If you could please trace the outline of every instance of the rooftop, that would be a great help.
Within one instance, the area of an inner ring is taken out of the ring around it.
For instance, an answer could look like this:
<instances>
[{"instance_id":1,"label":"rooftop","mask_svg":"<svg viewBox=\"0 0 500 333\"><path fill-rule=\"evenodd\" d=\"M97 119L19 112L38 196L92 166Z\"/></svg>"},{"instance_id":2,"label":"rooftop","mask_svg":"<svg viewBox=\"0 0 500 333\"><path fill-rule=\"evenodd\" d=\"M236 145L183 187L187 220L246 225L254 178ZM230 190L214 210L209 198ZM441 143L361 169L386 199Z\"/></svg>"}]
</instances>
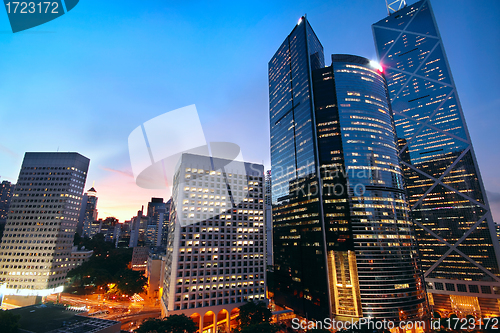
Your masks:
<instances>
[{"instance_id":1,"label":"rooftop","mask_svg":"<svg viewBox=\"0 0 500 333\"><path fill-rule=\"evenodd\" d=\"M80 315L82 312L72 310L68 310L65 306L48 304L39 304L8 310L14 314L20 315L19 326L21 332L45 333L48 332L55 333L72 332L70 333L98 332L107 327L115 325L120 322L82 316ZM120 326L118 326L118 331L120 330Z\"/></svg>"}]
</instances>

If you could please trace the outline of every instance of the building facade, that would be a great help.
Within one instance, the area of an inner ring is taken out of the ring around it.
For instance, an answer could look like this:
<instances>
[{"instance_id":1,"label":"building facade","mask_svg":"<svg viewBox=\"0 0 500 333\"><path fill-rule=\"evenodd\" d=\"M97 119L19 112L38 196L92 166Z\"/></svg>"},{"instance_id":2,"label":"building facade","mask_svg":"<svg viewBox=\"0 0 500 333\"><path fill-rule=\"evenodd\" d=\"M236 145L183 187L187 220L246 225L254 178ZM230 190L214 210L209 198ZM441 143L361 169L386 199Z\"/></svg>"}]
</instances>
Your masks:
<instances>
[{"instance_id":1,"label":"building facade","mask_svg":"<svg viewBox=\"0 0 500 333\"><path fill-rule=\"evenodd\" d=\"M82 227L82 236L91 238L100 231L95 229L96 222L98 218L97 202L98 202L97 192L93 186L87 191L83 197L79 225L83 226Z\"/></svg>"},{"instance_id":2,"label":"building facade","mask_svg":"<svg viewBox=\"0 0 500 333\"><path fill-rule=\"evenodd\" d=\"M61 291L69 266L73 243L73 239L77 225L83 189L86 179L89 163L89 159L77 153L26 153L21 168L0 248L0 282L6 286L6 294L15 295L36 295L41 296Z\"/></svg>"},{"instance_id":3,"label":"building facade","mask_svg":"<svg viewBox=\"0 0 500 333\"><path fill-rule=\"evenodd\" d=\"M137 271L146 271L147 264L150 248L151 247L145 246L137 246L133 248L133 252L131 262L131 269Z\"/></svg>"},{"instance_id":4,"label":"building facade","mask_svg":"<svg viewBox=\"0 0 500 333\"><path fill-rule=\"evenodd\" d=\"M370 317L398 320L420 319L428 315L423 281L420 273L415 238L404 191L391 112L385 80L376 63L360 57L348 55L332 55L332 66L325 67L322 47L307 20L303 17L269 62L272 186L275 282L274 299L277 304L290 307L300 315L318 319L331 318L344 319Z\"/></svg>"},{"instance_id":5,"label":"building facade","mask_svg":"<svg viewBox=\"0 0 500 333\"><path fill-rule=\"evenodd\" d=\"M11 200L14 192L15 186L15 185L8 181L3 181L0 185L0 225L6 223Z\"/></svg>"},{"instance_id":6,"label":"building facade","mask_svg":"<svg viewBox=\"0 0 500 333\"><path fill-rule=\"evenodd\" d=\"M273 266L273 240L272 217L272 200L271 191L272 185L271 174L271 170L267 170L265 174L265 183L264 206L265 211L266 231L266 247L267 257L266 266Z\"/></svg>"},{"instance_id":7,"label":"building facade","mask_svg":"<svg viewBox=\"0 0 500 333\"><path fill-rule=\"evenodd\" d=\"M500 250L491 213L463 113L434 15L429 0L423 0L394 12L372 26L378 55L387 79L396 128L400 155L413 219L416 228L430 304L441 313L455 312L461 315L500 315L498 300L500 296L499 258Z\"/></svg>"},{"instance_id":8,"label":"building facade","mask_svg":"<svg viewBox=\"0 0 500 333\"><path fill-rule=\"evenodd\" d=\"M148 282L147 294L150 300L154 300L155 304L159 304L163 291L163 281L165 270L165 248L158 248L149 252L147 263L146 271L146 275Z\"/></svg>"},{"instance_id":9,"label":"building facade","mask_svg":"<svg viewBox=\"0 0 500 333\"><path fill-rule=\"evenodd\" d=\"M153 246L161 246L163 237L164 222L166 215L166 205L162 198L152 198L148 204L148 208L147 215L149 219L147 228L146 233L146 237L147 243Z\"/></svg>"},{"instance_id":10,"label":"building facade","mask_svg":"<svg viewBox=\"0 0 500 333\"><path fill-rule=\"evenodd\" d=\"M69 262L69 270L73 269L81 265L92 257L93 253L93 250L88 250L83 247L79 250L77 246L73 246Z\"/></svg>"},{"instance_id":11,"label":"building facade","mask_svg":"<svg viewBox=\"0 0 500 333\"><path fill-rule=\"evenodd\" d=\"M162 314L186 314L199 324L200 332L216 332L218 328L223 332L229 332L231 312L248 301L265 300L265 241L263 183L263 165L231 161L190 154L183 154L174 179L171 217L165 267L165 273L162 300Z\"/></svg>"}]
</instances>

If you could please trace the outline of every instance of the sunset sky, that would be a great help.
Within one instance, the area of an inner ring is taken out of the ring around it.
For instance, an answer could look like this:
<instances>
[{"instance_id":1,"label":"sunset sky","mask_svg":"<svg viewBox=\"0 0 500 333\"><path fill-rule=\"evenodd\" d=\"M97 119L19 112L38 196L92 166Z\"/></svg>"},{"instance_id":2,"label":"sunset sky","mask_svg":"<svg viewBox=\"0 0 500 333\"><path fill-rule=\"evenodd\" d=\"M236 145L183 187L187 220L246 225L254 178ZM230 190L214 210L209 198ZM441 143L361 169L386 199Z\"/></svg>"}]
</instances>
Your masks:
<instances>
[{"instance_id":1,"label":"sunset sky","mask_svg":"<svg viewBox=\"0 0 500 333\"><path fill-rule=\"evenodd\" d=\"M246 160L269 165L269 133L267 63L304 13L323 44L326 58L332 53L348 53L376 59L372 36L371 25L387 15L384 0L316 1L168 1L162 0L136 1L108 1L86 0L80 2L71 12L51 22L24 32L12 34L5 10L0 10L0 180L16 181L25 151L77 151L91 160L86 189L95 184L99 199L99 217L115 216L122 221L129 219L154 196L168 198L164 190L146 190L135 185L128 153L128 135L138 126L150 119L169 111L195 103L208 141L225 141L239 144ZM495 220L500 223L500 129L500 64L498 58L500 51L500 0L475 1L433 0L432 4L473 142Z\"/></svg>"}]
</instances>

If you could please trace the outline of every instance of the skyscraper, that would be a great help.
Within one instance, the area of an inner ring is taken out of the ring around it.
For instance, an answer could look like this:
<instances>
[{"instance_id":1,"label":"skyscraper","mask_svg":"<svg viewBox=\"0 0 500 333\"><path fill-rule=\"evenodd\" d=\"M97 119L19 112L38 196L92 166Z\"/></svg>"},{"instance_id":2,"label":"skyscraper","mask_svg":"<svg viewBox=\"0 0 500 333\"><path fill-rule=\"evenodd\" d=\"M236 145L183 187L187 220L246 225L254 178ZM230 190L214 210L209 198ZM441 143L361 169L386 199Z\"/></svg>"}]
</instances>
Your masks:
<instances>
[{"instance_id":1,"label":"skyscraper","mask_svg":"<svg viewBox=\"0 0 500 333\"><path fill-rule=\"evenodd\" d=\"M165 229L164 231L164 225L165 219L168 221L166 204L163 200L163 198L152 198L148 205L147 215L150 220L148 224L148 230L150 225L153 227L153 231L151 239L149 242L150 245L159 246L166 245L162 243L163 237L163 233L168 231ZM149 240L149 235L147 237Z\"/></svg>"},{"instance_id":2,"label":"skyscraper","mask_svg":"<svg viewBox=\"0 0 500 333\"><path fill-rule=\"evenodd\" d=\"M61 291L69 266L74 234L76 229L83 189L86 179L89 163L89 159L77 153L26 153L21 168L5 230L0 247L0 281L6 286L5 295L30 295L41 296Z\"/></svg>"},{"instance_id":3,"label":"skyscraper","mask_svg":"<svg viewBox=\"0 0 500 333\"><path fill-rule=\"evenodd\" d=\"M97 220L98 216L97 203L98 201L97 192L94 187L91 187L84 195L82 199L82 204L79 222L79 227L81 224L82 232L82 236L86 236L92 238L98 230L92 227Z\"/></svg>"},{"instance_id":4,"label":"skyscraper","mask_svg":"<svg viewBox=\"0 0 500 333\"><path fill-rule=\"evenodd\" d=\"M199 324L199 332L229 332L231 312L248 301L265 300L265 253L263 186L263 165L253 164L190 154L183 154L174 178L173 191L173 201L166 258L162 303L162 314L185 314Z\"/></svg>"},{"instance_id":5,"label":"skyscraper","mask_svg":"<svg viewBox=\"0 0 500 333\"><path fill-rule=\"evenodd\" d=\"M15 185L8 181L3 181L0 185L0 225L5 224L7 219L8 212L15 187Z\"/></svg>"},{"instance_id":6,"label":"skyscraper","mask_svg":"<svg viewBox=\"0 0 500 333\"><path fill-rule=\"evenodd\" d=\"M389 10L390 15L372 26L377 51L387 79L397 133L399 148L413 221L416 225L422 264L429 294L429 303L438 311L477 315L500 315L498 300L500 296L499 260L500 248L495 232L495 228L464 117L443 45L429 1L423 0L396 11Z\"/></svg>"},{"instance_id":7,"label":"skyscraper","mask_svg":"<svg viewBox=\"0 0 500 333\"><path fill-rule=\"evenodd\" d=\"M322 46L304 16L283 43L269 63L273 225L274 230L275 302L292 308L299 314L317 319L334 317L340 319L371 317L399 320L419 319L427 315L425 292L420 274L414 234L408 213L386 84L377 64L361 57L349 55L332 55L332 66L325 67Z\"/></svg>"},{"instance_id":8,"label":"skyscraper","mask_svg":"<svg viewBox=\"0 0 500 333\"><path fill-rule=\"evenodd\" d=\"M267 170L265 174L265 182L264 205L265 212L266 232L266 248L267 256L266 265L273 265L273 244L272 221L272 199L271 190L272 186L271 179L271 170Z\"/></svg>"}]
</instances>

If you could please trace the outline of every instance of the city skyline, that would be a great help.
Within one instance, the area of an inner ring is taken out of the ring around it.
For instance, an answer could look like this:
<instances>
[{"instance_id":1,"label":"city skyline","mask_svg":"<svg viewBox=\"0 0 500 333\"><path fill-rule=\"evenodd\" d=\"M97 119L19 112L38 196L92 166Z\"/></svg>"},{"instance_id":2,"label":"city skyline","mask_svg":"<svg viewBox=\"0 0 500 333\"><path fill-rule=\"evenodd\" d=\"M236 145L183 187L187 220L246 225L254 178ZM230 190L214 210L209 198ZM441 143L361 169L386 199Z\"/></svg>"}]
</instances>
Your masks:
<instances>
[{"instance_id":1,"label":"city skyline","mask_svg":"<svg viewBox=\"0 0 500 333\"><path fill-rule=\"evenodd\" d=\"M351 2L343 4L324 4L320 2L258 3L251 9L245 5L229 4L209 10L202 5L166 5L153 1L146 8L136 8L128 1L113 12L104 7L97 10L94 2L82 3L66 17L22 33L10 35L7 19L0 21L0 43L5 51L0 57L5 80L0 86L4 96L0 104L0 118L5 125L0 135L0 180L16 181L24 151L77 151L92 159L85 191L95 179L99 195L100 217L115 216L121 221L130 219L140 207L152 197L168 198L165 191L144 190L135 185L131 176L126 139L131 130L145 121L174 108L196 103L209 141L230 141L240 145L246 160L269 165L267 107L267 62L290 25L306 12L325 47L325 54L338 53L358 54L376 60L370 25L386 15L385 2ZM494 1L470 4L447 1L435 2L433 6L476 151L480 169L488 191L499 193L500 179L494 167L500 162L499 154L491 154L488 143L498 141L499 133L494 130L500 121L495 112L500 100L494 98L498 84L493 80L500 71L500 67L493 58L500 46L487 42L497 36L500 28L494 14L500 7ZM499 196L489 194L495 221L500 217ZM223 132L214 131L221 121L238 126ZM482 61L473 64L480 46ZM173 36L162 32L173 28L177 33ZM105 9L108 17L94 14ZM87 22L95 22L99 29L89 26ZM237 131L242 126L253 131ZM24 134L11 140L15 133ZM340 20L340 24L333 24L333 19ZM26 124L27 117L34 121ZM464 22L460 27L454 22Z\"/></svg>"}]
</instances>

